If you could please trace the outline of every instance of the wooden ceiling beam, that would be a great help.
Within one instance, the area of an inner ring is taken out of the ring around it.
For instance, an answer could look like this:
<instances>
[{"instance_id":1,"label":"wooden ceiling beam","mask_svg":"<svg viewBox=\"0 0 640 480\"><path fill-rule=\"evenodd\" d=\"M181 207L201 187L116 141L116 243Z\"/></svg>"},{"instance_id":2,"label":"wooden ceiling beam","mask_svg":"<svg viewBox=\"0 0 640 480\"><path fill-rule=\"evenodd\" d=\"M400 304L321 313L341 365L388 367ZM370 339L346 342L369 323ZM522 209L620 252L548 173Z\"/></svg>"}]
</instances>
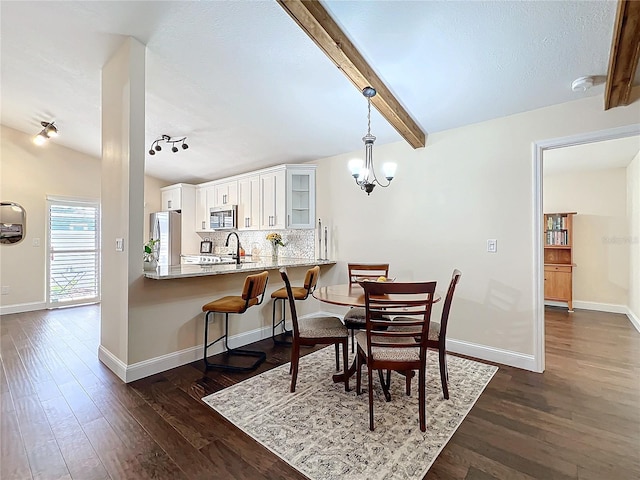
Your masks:
<instances>
[{"instance_id":1,"label":"wooden ceiling beam","mask_svg":"<svg viewBox=\"0 0 640 480\"><path fill-rule=\"evenodd\" d=\"M629 104L631 91L640 55L640 1L634 0L619 0L616 15L605 90L605 110Z\"/></svg>"},{"instance_id":2,"label":"wooden ceiling beam","mask_svg":"<svg viewBox=\"0 0 640 480\"><path fill-rule=\"evenodd\" d=\"M400 134L413 148L425 147L426 138L425 134L370 66L322 5L316 0L276 0L284 9L360 91L369 85L377 91L377 95L370 100L382 115Z\"/></svg>"}]
</instances>

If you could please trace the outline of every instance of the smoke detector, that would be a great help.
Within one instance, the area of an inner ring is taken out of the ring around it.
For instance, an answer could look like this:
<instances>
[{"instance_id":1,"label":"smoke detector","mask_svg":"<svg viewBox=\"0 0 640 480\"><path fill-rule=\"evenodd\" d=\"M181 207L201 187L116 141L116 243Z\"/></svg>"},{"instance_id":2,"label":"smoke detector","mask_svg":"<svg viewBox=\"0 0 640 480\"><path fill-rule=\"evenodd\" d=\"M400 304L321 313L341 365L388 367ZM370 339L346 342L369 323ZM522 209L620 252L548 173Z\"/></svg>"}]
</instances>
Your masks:
<instances>
[{"instance_id":1,"label":"smoke detector","mask_svg":"<svg viewBox=\"0 0 640 480\"><path fill-rule=\"evenodd\" d=\"M591 88L594 84L595 80L593 76L584 76L577 79L572 82L571 87L574 92L585 92Z\"/></svg>"}]
</instances>

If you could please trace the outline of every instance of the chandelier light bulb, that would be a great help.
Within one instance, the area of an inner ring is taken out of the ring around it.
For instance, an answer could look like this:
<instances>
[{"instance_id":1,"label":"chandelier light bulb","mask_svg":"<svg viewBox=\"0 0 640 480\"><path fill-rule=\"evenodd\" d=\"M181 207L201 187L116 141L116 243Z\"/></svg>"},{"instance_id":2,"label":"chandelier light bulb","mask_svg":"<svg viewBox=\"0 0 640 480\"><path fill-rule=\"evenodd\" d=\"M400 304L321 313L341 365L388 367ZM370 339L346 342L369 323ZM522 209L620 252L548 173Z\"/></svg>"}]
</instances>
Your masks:
<instances>
[{"instance_id":1,"label":"chandelier light bulb","mask_svg":"<svg viewBox=\"0 0 640 480\"><path fill-rule=\"evenodd\" d=\"M383 164L382 169L384 174L387 179L387 180L391 181L394 177L396 172L397 166L397 164L392 162L388 162Z\"/></svg>"},{"instance_id":2,"label":"chandelier light bulb","mask_svg":"<svg viewBox=\"0 0 640 480\"><path fill-rule=\"evenodd\" d=\"M348 167L353 177L358 177L361 170L364 162L360 159L353 159L348 162Z\"/></svg>"}]
</instances>

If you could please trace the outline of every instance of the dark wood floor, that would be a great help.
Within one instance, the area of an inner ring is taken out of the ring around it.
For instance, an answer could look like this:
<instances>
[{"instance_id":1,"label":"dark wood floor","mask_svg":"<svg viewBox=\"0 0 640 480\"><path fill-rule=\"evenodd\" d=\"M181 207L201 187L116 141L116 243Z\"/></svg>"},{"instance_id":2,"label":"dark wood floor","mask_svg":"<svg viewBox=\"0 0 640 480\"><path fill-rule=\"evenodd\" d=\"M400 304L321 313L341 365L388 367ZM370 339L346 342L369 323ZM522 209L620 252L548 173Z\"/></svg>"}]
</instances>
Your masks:
<instances>
[{"instance_id":1,"label":"dark wood floor","mask_svg":"<svg viewBox=\"0 0 640 480\"><path fill-rule=\"evenodd\" d=\"M200 361L125 385L97 360L99 309L93 306L2 316L0 323L2 363L0 371L1 479L149 479L304 479L302 475L237 430L200 401L201 397L251 376L205 371ZM572 315L561 309L547 310L547 371L541 375L502 366L463 423L431 468L425 479L537 479L628 480L640 478L640 334L634 330L625 316L577 310ZM257 344L268 352L268 360L256 373L288 361L288 347L274 348L269 340Z\"/></svg>"}]
</instances>

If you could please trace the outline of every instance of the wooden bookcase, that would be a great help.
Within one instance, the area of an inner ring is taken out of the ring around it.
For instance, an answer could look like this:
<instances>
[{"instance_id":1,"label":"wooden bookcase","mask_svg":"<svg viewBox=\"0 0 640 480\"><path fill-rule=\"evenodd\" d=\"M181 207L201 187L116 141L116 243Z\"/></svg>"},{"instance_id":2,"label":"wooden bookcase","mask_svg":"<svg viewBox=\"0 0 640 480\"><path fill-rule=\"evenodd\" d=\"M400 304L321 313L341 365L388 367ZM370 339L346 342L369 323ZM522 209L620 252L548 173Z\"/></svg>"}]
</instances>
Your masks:
<instances>
[{"instance_id":1,"label":"wooden bookcase","mask_svg":"<svg viewBox=\"0 0 640 480\"><path fill-rule=\"evenodd\" d=\"M563 212L559 213L545 213L543 226L544 236L544 300L562 301L567 303L569 312L573 312L572 301L572 276L574 267L572 251L573 247L573 216L577 212Z\"/></svg>"}]
</instances>

